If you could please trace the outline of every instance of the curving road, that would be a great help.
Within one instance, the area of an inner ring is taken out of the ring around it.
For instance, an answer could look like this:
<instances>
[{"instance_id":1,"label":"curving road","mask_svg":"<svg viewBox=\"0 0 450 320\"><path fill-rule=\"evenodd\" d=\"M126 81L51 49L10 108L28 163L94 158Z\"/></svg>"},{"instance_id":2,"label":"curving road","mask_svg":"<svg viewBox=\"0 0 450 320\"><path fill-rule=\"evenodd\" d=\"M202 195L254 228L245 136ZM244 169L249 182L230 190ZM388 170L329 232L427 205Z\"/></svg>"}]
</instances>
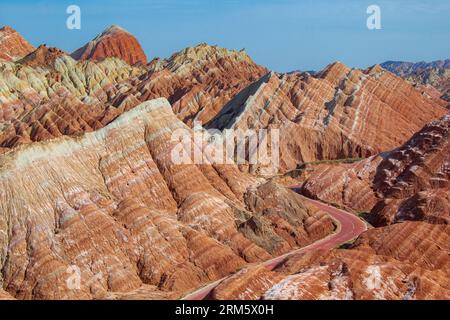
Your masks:
<instances>
[{"instance_id":1,"label":"curving road","mask_svg":"<svg viewBox=\"0 0 450 320\"><path fill-rule=\"evenodd\" d=\"M328 205L318 201L305 198L307 202L312 204L323 211L327 212L338 224L337 232L330 235L305 247L300 248L278 257L261 263L270 270L272 270L284 260L288 257L295 254L322 249L331 249L356 238L362 233L367 230L367 225L355 215ZM202 300L216 287L224 280L230 276L227 276L195 291L185 296L182 300ZM299 189L297 187L291 187L294 191Z\"/></svg>"}]
</instances>

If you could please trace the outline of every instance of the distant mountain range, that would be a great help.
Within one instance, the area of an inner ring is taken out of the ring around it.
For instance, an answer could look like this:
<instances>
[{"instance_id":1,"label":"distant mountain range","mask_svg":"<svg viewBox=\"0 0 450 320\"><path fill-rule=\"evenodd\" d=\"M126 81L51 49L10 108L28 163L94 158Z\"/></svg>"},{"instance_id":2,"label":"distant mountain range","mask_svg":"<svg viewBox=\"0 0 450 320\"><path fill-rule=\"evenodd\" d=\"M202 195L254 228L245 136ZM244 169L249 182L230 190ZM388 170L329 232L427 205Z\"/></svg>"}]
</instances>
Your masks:
<instances>
[{"instance_id":1,"label":"distant mountain range","mask_svg":"<svg viewBox=\"0 0 450 320\"><path fill-rule=\"evenodd\" d=\"M427 70L436 69L450 69L450 58L445 60L439 60L431 62L423 62L425 61L415 63L411 62L397 61L387 61L381 64L382 67L398 75L403 77L408 76L415 73L419 73L423 72Z\"/></svg>"},{"instance_id":2,"label":"distant mountain range","mask_svg":"<svg viewBox=\"0 0 450 320\"><path fill-rule=\"evenodd\" d=\"M438 90L441 94L441 98L449 102L450 102L450 59L440 60L430 62L416 62L418 63L395 61L388 61L381 64L382 67L387 70L392 72L416 85L420 89L426 89L421 86L429 87L430 86Z\"/></svg>"}]
</instances>

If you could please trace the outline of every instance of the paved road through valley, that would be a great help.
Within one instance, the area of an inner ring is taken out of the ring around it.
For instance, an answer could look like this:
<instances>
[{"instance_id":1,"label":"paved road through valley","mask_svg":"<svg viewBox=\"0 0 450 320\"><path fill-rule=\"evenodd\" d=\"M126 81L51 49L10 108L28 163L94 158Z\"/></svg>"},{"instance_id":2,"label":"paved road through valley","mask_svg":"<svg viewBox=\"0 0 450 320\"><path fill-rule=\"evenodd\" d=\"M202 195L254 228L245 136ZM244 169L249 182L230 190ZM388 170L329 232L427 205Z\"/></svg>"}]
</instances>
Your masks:
<instances>
[{"instance_id":1,"label":"paved road through valley","mask_svg":"<svg viewBox=\"0 0 450 320\"><path fill-rule=\"evenodd\" d=\"M355 215L318 201L305 198L307 202L312 204L323 211L327 212L331 216L338 222L338 228L336 232L323 239L317 241L305 247L295 250L283 255L261 263L270 270L272 270L285 259L290 256L295 254L313 251L314 250L334 248L357 237L362 233L367 230L367 225ZM216 287L224 280L230 276L227 276L195 291L185 296L182 300L202 300ZM299 189L296 187L291 187L291 189L295 190Z\"/></svg>"}]
</instances>

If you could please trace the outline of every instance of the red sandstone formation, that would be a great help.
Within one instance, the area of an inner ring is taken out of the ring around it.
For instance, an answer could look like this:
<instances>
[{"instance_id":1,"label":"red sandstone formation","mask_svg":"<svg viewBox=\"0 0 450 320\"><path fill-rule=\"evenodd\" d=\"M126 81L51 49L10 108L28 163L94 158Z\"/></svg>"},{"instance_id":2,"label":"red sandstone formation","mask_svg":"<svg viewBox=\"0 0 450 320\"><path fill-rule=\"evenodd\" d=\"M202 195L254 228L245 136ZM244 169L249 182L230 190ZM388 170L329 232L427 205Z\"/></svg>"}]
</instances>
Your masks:
<instances>
[{"instance_id":1,"label":"red sandstone formation","mask_svg":"<svg viewBox=\"0 0 450 320\"><path fill-rule=\"evenodd\" d=\"M241 92L223 108L221 112L207 125L211 128L253 129L268 128L279 128L281 139L281 159L282 169L287 170L295 169L297 164L322 159L334 159L364 157L391 149L403 143L425 124L448 113L445 101L432 99L423 96L405 81L378 66L364 70L350 69L340 63L334 63L313 77L307 73L297 73L289 75L268 74Z\"/></svg>"},{"instance_id":2,"label":"red sandstone formation","mask_svg":"<svg viewBox=\"0 0 450 320\"><path fill-rule=\"evenodd\" d=\"M210 299L274 299L278 300L329 299L335 300L366 299L450 299L450 285L448 281L450 274L448 254L450 247L450 227L446 225L435 225L422 222L406 222L392 226L370 230L363 234L350 249L335 249L327 252L319 251L290 257L272 272L262 267L252 267L246 268L224 281L211 292Z\"/></svg>"},{"instance_id":3,"label":"red sandstone formation","mask_svg":"<svg viewBox=\"0 0 450 320\"><path fill-rule=\"evenodd\" d=\"M441 60L428 63L424 62L414 63L389 61L382 64L383 67L392 72L404 78L417 86L418 90L423 90L424 94L438 96L450 103L450 60Z\"/></svg>"},{"instance_id":4,"label":"red sandstone formation","mask_svg":"<svg viewBox=\"0 0 450 320\"><path fill-rule=\"evenodd\" d=\"M120 114L133 108L142 101L163 96L170 100L177 115L190 125L195 120L205 122L217 114L220 108L240 90L265 73L266 69L254 64L246 54L201 44L197 47L186 49L167 60L151 63L149 71L142 67L130 67L116 58L108 58L100 62L86 61L77 63L72 59L58 50L42 47L18 64L5 64L0 71L0 82L9 89L1 93L4 103L0 111L0 118L6 123L0 130L0 146L6 149L25 143L44 140L68 134L81 134L104 126ZM33 116L27 115L31 109ZM41 59L49 56L52 59Z\"/></svg>"},{"instance_id":5,"label":"red sandstone formation","mask_svg":"<svg viewBox=\"0 0 450 320\"><path fill-rule=\"evenodd\" d=\"M250 262L258 262L308 244L329 234L335 227L330 218L304 204L300 196L277 185L241 172L234 165L174 165L171 160L171 151L175 143L171 138L172 131L186 126L176 118L169 103L164 98L147 102L121 115L104 128L76 137L64 137L22 146L0 156L0 239L3 287L10 294L19 299L104 298L173 298L189 290L233 272ZM78 269L81 275L80 287L76 290L71 289L74 274Z\"/></svg>"},{"instance_id":6,"label":"red sandstone formation","mask_svg":"<svg viewBox=\"0 0 450 320\"><path fill-rule=\"evenodd\" d=\"M111 106L107 104L111 97L116 95L132 86L137 77L146 71L142 68L132 67L121 60L116 58L108 58L100 62L83 61L78 63L58 49L42 46L16 63L3 62L0 66L0 84L4 89L0 95L1 102L0 113L0 146L5 150L26 143L45 140L63 135L69 135L80 134L100 128L110 122L116 117L133 106L139 104L138 100L127 99L122 105Z\"/></svg>"},{"instance_id":7,"label":"red sandstone formation","mask_svg":"<svg viewBox=\"0 0 450 320\"><path fill-rule=\"evenodd\" d=\"M303 186L303 193L308 196L345 206L358 211L371 212L369 217L374 224L383 225L404 220L424 220L434 223L449 223L450 217L450 117L445 115L442 119L434 121L428 124L401 147L353 164L323 165L317 167Z\"/></svg>"},{"instance_id":8,"label":"red sandstone formation","mask_svg":"<svg viewBox=\"0 0 450 320\"><path fill-rule=\"evenodd\" d=\"M84 46L72 53L72 57L77 60L84 60L88 59L95 60L101 60L108 57L117 57L132 65L139 63L144 65L147 64L147 58L137 39L127 31L120 27L113 25Z\"/></svg>"},{"instance_id":9,"label":"red sandstone formation","mask_svg":"<svg viewBox=\"0 0 450 320\"><path fill-rule=\"evenodd\" d=\"M33 46L26 41L20 34L9 26L6 26L0 29L0 58L9 61L14 61L28 54L34 50Z\"/></svg>"},{"instance_id":10,"label":"red sandstone formation","mask_svg":"<svg viewBox=\"0 0 450 320\"><path fill-rule=\"evenodd\" d=\"M163 96L169 100L173 106L175 112L182 121L191 126L195 120L204 124L217 115L224 105L240 91L266 73L267 69L254 63L248 55L243 51L238 52L204 44L191 48L187 48L175 54L166 60L154 60L150 65L150 70L140 83L131 90L116 98L120 101L131 95L142 101Z\"/></svg>"},{"instance_id":11,"label":"red sandstone formation","mask_svg":"<svg viewBox=\"0 0 450 320\"><path fill-rule=\"evenodd\" d=\"M49 48L45 45L41 45L34 51L18 61L18 63L32 67L48 67L52 68L57 58L66 55L65 52L57 48Z\"/></svg>"}]
</instances>

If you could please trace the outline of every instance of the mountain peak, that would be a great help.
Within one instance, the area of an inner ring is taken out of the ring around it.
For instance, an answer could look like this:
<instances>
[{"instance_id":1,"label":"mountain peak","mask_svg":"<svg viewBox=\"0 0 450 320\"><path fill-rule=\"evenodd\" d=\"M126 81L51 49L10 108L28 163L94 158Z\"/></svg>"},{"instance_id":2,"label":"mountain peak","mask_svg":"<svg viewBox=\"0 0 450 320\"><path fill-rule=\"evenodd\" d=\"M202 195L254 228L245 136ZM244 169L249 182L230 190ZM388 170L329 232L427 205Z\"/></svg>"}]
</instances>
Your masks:
<instances>
[{"instance_id":1,"label":"mountain peak","mask_svg":"<svg viewBox=\"0 0 450 320\"><path fill-rule=\"evenodd\" d=\"M71 54L72 57L77 60L86 60L90 59L95 60L101 60L108 57L114 57L119 58L131 65L138 63L147 64L147 58L141 46L138 41L133 35L123 28L117 25L111 25L98 35L91 41Z\"/></svg>"},{"instance_id":2,"label":"mountain peak","mask_svg":"<svg viewBox=\"0 0 450 320\"><path fill-rule=\"evenodd\" d=\"M207 63L211 63L215 64L219 61L225 61L239 63L244 63L254 65L256 65L244 50L237 51L224 48L214 45L210 45L206 43L201 43L192 47L188 47L172 55L167 61L169 68L173 71L179 70L180 71L185 71L195 69Z\"/></svg>"},{"instance_id":3,"label":"mountain peak","mask_svg":"<svg viewBox=\"0 0 450 320\"><path fill-rule=\"evenodd\" d=\"M12 27L8 26L3 26L5 27L0 28L0 32L16 32Z\"/></svg>"},{"instance_id":4,"label":"mountain peak","mask_svg":"<svg viewBox=\"0 0 450 320\"><path fill-rule=\"evenodd\" d=\"M34 47L28 42L15 30L9 26L5 26L0 29L0 58L9 61L14 61L21 58L34 50Z\"/></svg>"},{"instance_id":5,"label":"mountain peak","mask_svg":"<svg viewBox=\"0 0 450 320\"><path fill-rule=\"evenodd\" d=\"M96 37L97 38L108 35L112 35L116 33L125 33L130 34L130 32L129 32L120 26L116 25L112 25L108 27L103 31L103 32Z\"/></svg>"},{"instance_id":6,"label":"mountain peak","mask_svg":"<svg viewBox=\"0 0 450 320\"><path fill-rule=\"evenodd\" d=\"M54 61L59 57L66 55L66 52L57 48L52 47L48 47L45 44L41 44L38 48L21 59L17 61L22 64L34 67L41 66L49 66L53 65Z\"/></svg>"}]
</instances>

